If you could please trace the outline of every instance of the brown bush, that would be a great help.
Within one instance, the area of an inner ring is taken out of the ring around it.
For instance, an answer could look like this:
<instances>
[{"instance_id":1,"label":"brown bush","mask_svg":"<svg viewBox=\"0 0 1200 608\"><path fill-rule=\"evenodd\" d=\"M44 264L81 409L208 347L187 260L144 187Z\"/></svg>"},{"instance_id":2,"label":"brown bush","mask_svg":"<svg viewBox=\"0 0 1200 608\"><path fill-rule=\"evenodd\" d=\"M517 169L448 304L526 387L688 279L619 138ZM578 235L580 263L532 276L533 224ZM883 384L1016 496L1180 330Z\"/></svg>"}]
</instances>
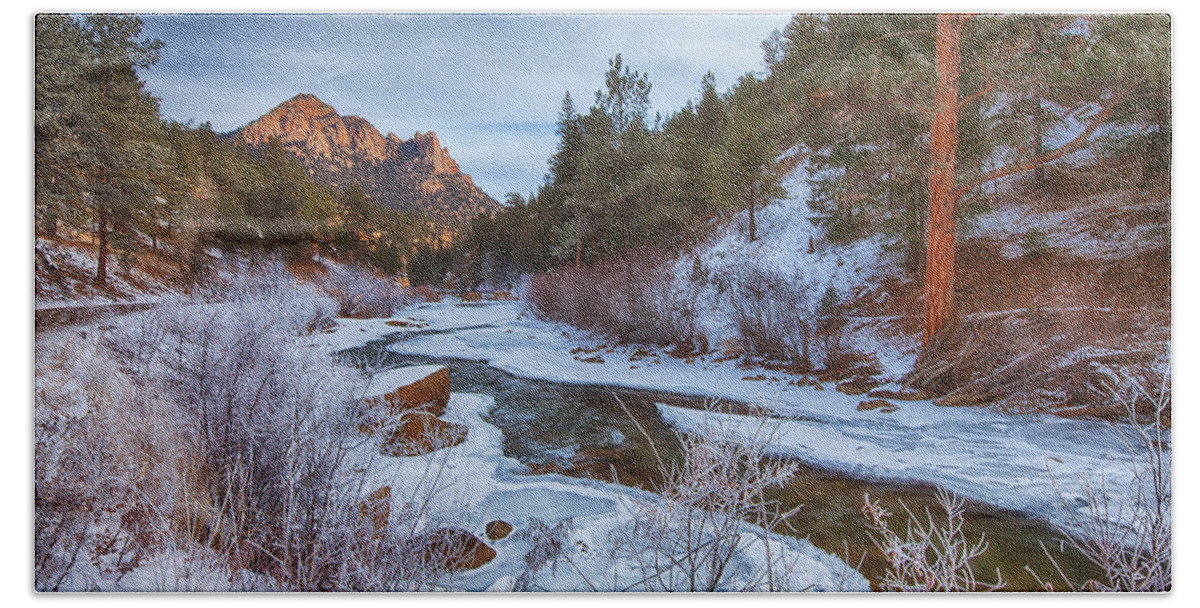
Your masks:
<instances>
[{"instance_id":1,"label":"brown bush","mask_svg":"<svg viewBox=\"0 0 1200 608\"><path fill-rule=\"evenodd\" d=\"M588 267L563 267L534 277L529 290L529 302L540 317L608 334L621 341L661 345L674 345L687 352L707 352L707 341L694 325L694 299L675 293L671 275L665 267L670 260L668 253L656 250L640 250L608 258Z\"/></svg>"},{"instance_id":2,"label":"brown bush","mask_svg":"<svg viewBox=\"0 0 1200 608\"><path fill-rule=\"evenodd\" d=\"M412 295L427 303L436 303L442 301L442 294L434 288L426 285L418 285L410 290Z\"/></svg>"},{"instance_id":3,"label":"brown bush","mask_svg":"<svg viewBox=\"0 0 1200 608\"><path fill-rule=\"evenodd\" d=\"M811 370L816 343L813 338L813 315L805 295L793 285L794 281L775 273L757 269L753 269L730 278L733 285L731 297L733 316L738 328L741 346L750 353L770 360L792 362L802 373Z\"/></svg>"}]
</instances>

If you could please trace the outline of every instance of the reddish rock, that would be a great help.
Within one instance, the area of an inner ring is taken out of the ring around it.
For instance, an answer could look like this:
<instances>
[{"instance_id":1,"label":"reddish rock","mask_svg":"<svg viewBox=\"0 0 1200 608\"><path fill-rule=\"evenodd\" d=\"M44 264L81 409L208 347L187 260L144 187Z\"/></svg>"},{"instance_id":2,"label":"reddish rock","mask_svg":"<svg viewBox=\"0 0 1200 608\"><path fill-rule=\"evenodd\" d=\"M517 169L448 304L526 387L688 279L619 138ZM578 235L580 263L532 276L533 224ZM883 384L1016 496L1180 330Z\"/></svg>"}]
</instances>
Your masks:
<instances>
[{"instance_id":1,"label":"reddish rock","mask_svg":"<svg viewBox=\"0 0 1200 608\"><path fill-rule=\"evenodd\" d=\"M848 395L861 395L879 386L881 383L869 377L859 376L838 384L836 388L838 391Z\"/></svg>"},{"instance_id":2,"label":"reddish rock","mask_svg":"<svg viewBox=\"0 0 1200 608\"><path fill-rule=\"evenodd\" d=\"M299 94L237 131L236 139L251 146L264 146L273 138L295 155L314 180L339 189L352 181L358 182L373 201L389 209L425 213L444 221L467 223L481 213L492 214L500 209L500 204L476 186L470 176L464 173L434 132L417 132L408 141L391 133L384 136L363 117L339 115L335 109L311 94Z\"/></svg>"},{"instance_id":3,"label":"reddish rock","mask_svg":"<svg viewBox=\"0 0 1200 608\"><path fill-rule=\"evenodd\" d=\"M370 523L373 530L377 532L384 530L387 526L390 517L391 491L390 486L383 486L370 494L359 505L360 513L364 520Z\"/></svg>"},{"instance_id":4,"label":"reddish rock","mask_svg":"<svg viewBox=\"0 0 1200 608\"><path fill-rule=\"evenodd\" d=\"M929 399L930 395L924 392L908 390L898 391L887 389L878 389L870 391L867 395L869 397L883 399L889 399L905 401L913 401Z\"/></svg>"},{"instance_id":5,"label":"reddish rock","mask_svg":"<svg viewBox=\"0 0 1200 608\"><path fill-rule=\"evenodd\" d=\"M874 399L860 402L856 409L860 411L878 410L882 413L889 413L897 411L898 407L887 400L881 399Z\"/></svg>"},{"instance_id":6,"label":"reddish rock","mask_svg":"<svg viewBox=\"0 0 1200 608\"><path fill-rule=\"evenodd\" d=\"M393 319L391 320L385 321L385 325L404 328L417 328L424 327L424 325L414 321Z\"/></svg>"},{"instance_id":7,"label":"reddish rock","mask_svg":"<svg viewBox=\"0 0 1200 608\"><path fill-rule=\"evenodd\" d=\"M424 454L462 443L467 438L468 426L444 421L424 411L418 411L404 415L397 426L391 431L382 448L383 453L392 456L412 456Z\"/></svg>"},{"instance_id":8,"label":"reddish rock","mask_svg":"<svg viewBox=\"0 0 1200 608\"><path fill-rule=\"evenodd\" d=\"M502 539L508 536L513 530L513 525L502 520L495 520L486 524L485 528L486 536L493 541Z\"/></svg>"},{"instance_id":9,"label":"reddish rock","mask_svg":"<svg viewBox=\"0 0 1200 608\"><path fill-rule=\"evenodd\" d=\"M394 416L415 410L425 411L435 416L439 416L444 413L450 397L450 379L448 369L442 366L415 366L385 371L373 377L364 399L368 407L385 405L387 413Z\"/></svg>"},{"instance_id":10,"label":"reddish rock","mask_svg":"<svg viewBox=\"0 0 1200 608\"><path fill-rule=\"evenodd\" d=\"M496 551L466 530L455 528L441 528L420 536L415 540L421 552L422 557L431 565L446 570L461 570L474 569L486 564L496 557Z\"/></svg>"}]
</instances>

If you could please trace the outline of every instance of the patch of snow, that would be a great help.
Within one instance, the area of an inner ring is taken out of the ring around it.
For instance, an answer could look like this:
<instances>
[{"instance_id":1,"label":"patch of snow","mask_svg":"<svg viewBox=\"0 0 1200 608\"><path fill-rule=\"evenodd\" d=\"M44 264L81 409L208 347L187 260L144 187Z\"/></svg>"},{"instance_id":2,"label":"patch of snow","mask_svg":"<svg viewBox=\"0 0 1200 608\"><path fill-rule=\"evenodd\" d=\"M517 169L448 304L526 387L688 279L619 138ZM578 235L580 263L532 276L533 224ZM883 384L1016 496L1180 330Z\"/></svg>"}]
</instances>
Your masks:
<instances>
[{"instance_id":1,"label":"patch of snow","mask_svg":"<svg viewBox=\"0 0 1200 608\"><path fill-rule=\"evenodd\" d=\"M1050 248L1089 259L1110 260L1125 258L1145 251L1170 246L1170 219L1162 223L1133 222L1125 214L1152 211L1163 204L1158 202L1130 205L1124 205L1103 197L1093 197L1085 204L1058 211L1039 211L1027 205L1010 205L982 214L976 218L970 236L999 240L1003 242L1001 253L1011 260L1027 253L1021 242L1031 233L1041 233Z\"/></svg>"},{"instance_id":2,"label":"patch of snow","mask_svg":"<svg viewBox=\"0 0 1200 608\"><path fill-rule=\"evenodd\" d=\"M367 490L390 485L393 514L418 497L429 497L428 511L484 539L484 524L498 518L513 524L516 531L501 541L485 541L496 550L496 558L479 568L447 575L442 587L469 591L510 590L526 568L525 556L532 548L532 542L520 533L535 520L551 525L569 520L573 569L562 564L538 573L537 585L549 591L587 591L589 582L601 589L621 588L636 583L643 575L631 558L616 558L613 543L622 528L630 524L629 508L632 501L660 500L654 495L633 488L553 474L526 476L524 464L504 455L502 432L484 419L495 402L488 396L454 393L443 418L470 428L464 443L421 456L391 457L378 455L378 441L363 442L347 459L351 466L367 469ZM773 539L772 550L785 553L781 558L796 566L790 573L794 589L867 591L867 581L855 573L841 588L841 576L847 565L804 540L781 537ZM738 558L752 571L756 562L765 563L766 556L750 551ZM732 579L732 589L752 581Z\"/></svg>"},{"instance_id":3,"label":"patch of snow","mask_svg":"<svg viewBox=\"0 0 1200 608\"><path fill-rule=\"evenodd\" d=\"M830 243L816 220L817 214L809 208L811 171L808 162L802 162L781 181L788 197L764 207L756 213L756 241L747 243L748 211L740 212L693 252L678 259L672 269L675 279L674 290L695 303L697 327L713 346L739 336L732 310L730 280L756 273L781 278L797 291L808 315L812 315L827 289L833 288L843 301L873 289L883 278L901 275L897 258L889 251L890 240L880 235L844 244ZM906 345L899 353L882 352L896 341L886 339L877 324L854 327L853 343L868 353L880 352L885 375L898 377L909 371ZM709 278L699 285L694 284L691 277L698 261Z\"/></svg>"}]
</instances>

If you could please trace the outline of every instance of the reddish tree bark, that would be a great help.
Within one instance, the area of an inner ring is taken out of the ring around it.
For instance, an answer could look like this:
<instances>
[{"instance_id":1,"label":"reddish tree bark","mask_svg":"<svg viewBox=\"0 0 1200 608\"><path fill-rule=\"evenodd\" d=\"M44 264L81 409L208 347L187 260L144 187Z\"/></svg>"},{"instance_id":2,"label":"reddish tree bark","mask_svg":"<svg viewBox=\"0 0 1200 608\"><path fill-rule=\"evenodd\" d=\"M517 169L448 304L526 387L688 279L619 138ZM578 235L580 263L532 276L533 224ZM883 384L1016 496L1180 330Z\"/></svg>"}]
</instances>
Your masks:
<instances>
[{"instance_id":1,"label":"reddish tree bark","mask_svg":"<svg viewBox=\"0 0 1200 608\"><path fill-rule=\"evenodd\" d=\"M109 221L107 209L101 207L99 211L98 230L99 245L98 248L98 260L97 271L94 281L97 285L104 286L107 282L107 259L109 251Z\"/></svg>"},{"instance_id":2,"label":"reddish tree bark","mask_svg":"<svg viewBox=\"0 0 1200 608\"><path fill-rule=\"evenodd\" d=\"M959 91L960 49L962 26L968 17L964 15L940 14L937 19L936 48L936 67L937 85L934 101L935 105L930 144L932 160L929 175L929 203L926 240L926 269L925 286L926 308L924 332L924 343L928 345L950 317L953 305L957 202L956 189L956 151L958 143L957 122L959 107Z\"/></svg>"}]
</instances>

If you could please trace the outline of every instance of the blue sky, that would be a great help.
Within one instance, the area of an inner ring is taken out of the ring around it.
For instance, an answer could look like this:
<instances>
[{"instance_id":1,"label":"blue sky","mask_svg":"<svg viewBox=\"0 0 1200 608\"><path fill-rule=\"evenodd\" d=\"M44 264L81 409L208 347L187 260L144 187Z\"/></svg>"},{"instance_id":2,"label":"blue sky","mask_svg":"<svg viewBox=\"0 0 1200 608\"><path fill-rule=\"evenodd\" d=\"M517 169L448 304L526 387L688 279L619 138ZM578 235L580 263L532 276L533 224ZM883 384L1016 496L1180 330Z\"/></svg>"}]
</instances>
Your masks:
<instances>
[{"instance_id":1,"label":"blue sky","mask_svg":"<svg viewBox=\"0 0 1200 608\"><path fill-rule=\"evenodd\" d=\"M149 90L161 99L162 115L171 120L211 121L217 131L238 128L298 93L313 93L345 115L359 114L381 130L409 138L416 131L434 130L460 164L486 192L499 199L512 190L526 195L542 184L547 159L556 145L554 126L564 91L570 90L578 108L586 108L602 85L608 59L619 52L632 68L650 74L653 107L665 116L697 97L704 72L713 71L720 91L730 87L743 72L763 70L761 43L773 30L782 28L791 17L785 13L755 14L619 14L597 15L410 14L312 15L290 14L177 14L143 15L145 33L166 43L159 63L143 73Z\"/></svg>"}]
</instances>

